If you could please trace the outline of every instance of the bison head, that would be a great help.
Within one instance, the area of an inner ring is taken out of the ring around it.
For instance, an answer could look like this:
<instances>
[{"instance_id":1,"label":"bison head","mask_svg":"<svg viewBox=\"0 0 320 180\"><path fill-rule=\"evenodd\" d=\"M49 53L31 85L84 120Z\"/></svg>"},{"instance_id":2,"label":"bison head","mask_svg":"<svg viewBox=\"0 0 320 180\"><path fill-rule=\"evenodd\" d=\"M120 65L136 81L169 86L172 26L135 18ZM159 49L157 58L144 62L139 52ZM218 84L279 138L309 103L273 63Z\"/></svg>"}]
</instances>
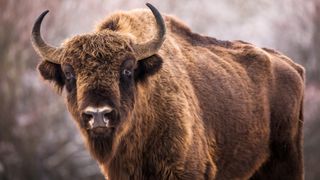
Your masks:
<instances>
[{"instance_id":1,"label":"bison head","mask_svg":"<svg viewBox=\"0 0 320 180\"><path fill-rule=\"evenodd\" d=\"M48 11L43 12L38 18L35 23L32 32L32 39L33 47L43 60L38 67L40 73L44 79L53 82L60 92L65 88L68 109L76 120L82 132L97 146L101 146L99 139L103 139L103 143L110 146L112 142L106 143L106 140L112 141L113 137L121 127L124 122L130 121L131 113L134 108L137 84L142 83L151 75L158 71L161 67L162 63L162 59L156 54L164 41L165 37L165 25L163 19L157 9L148 3L147 5L151 10L155 18L157 26L154 38L144 43L140 44L134 43L129 36L124 35L110 29L103 30L89 34L76 36L67 41L59 48L48 45L42 38L40 32L41 23Z\"/></svg>"}]
</instances>

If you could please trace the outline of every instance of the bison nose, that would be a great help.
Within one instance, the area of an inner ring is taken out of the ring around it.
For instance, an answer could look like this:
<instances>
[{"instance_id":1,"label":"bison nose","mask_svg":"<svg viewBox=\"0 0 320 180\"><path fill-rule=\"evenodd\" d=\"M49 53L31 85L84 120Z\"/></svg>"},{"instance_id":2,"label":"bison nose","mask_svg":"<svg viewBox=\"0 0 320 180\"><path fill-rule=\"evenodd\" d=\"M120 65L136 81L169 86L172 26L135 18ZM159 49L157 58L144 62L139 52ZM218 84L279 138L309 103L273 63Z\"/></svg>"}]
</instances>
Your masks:
<instances>
[{"instance_id":1,"label":"bison nose","mask_svg":"<svg viewBox=\"0 0 320 180\"><path fill-rule=\"evenodd\" d=\"M110 114L113 110L114 109L109 106L97 107L88 106L90 107L86 107L83 112L85 115L89 117L89 122L90 128L107 127L109 126L109 118L108 114Z\"/></svg>"}]
</instances>

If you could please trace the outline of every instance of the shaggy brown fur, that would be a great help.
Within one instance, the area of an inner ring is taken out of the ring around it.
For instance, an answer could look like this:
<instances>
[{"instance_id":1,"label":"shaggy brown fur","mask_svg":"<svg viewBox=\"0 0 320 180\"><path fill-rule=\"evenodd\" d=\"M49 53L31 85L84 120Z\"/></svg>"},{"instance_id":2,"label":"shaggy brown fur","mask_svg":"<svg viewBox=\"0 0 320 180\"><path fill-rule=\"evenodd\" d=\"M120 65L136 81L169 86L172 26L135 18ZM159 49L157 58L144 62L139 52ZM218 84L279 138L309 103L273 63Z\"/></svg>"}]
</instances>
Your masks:
<instances>
[{"instance_id":1,"label":"shaggy brown fur","mask_svg":"<svg viewBox=\"0 0 320 180\"><path fill-rule=\"evenodd\" d=\"M44 61L39 65L39 71L45 79L53 81L60 89L66 86L68 108L79 126L90 151L95 159L97 159L105 176L111 179L184 179L278 179L303 179L302 140L302 127L303 121L302 108L304 85L304 69L285 56L273 50L259 48L241 41L222 41L194 33L180 21L170 16L164 16L167 29L166 40L156 55L136 62L132 52L131 43L143 43L154 36L156 29L153 15L148 10L134 10L132 11L115 13L102 22L95 32L74 37L63 44L64 51L61 57L62 66ZM112 105L118 110L115 116L117 126L110 134L97 136L88 131L81 112L89 104L99 105L107 103ZM126 61L133 63L134 75L132 80L123 80L120 72ZM65 80L64 67L68 64L73 67L76 79Z\"/></svg>"}]
</instances>

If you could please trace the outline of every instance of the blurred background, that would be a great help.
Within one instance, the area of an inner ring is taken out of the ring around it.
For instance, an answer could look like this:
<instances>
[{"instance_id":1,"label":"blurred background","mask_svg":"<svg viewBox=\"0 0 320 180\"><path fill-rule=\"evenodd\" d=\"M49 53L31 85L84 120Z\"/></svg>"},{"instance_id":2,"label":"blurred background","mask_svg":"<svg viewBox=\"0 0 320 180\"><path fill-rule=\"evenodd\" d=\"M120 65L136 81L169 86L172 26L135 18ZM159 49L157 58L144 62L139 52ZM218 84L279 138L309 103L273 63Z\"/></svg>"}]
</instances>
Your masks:
<instances>
[{"instance_id":1,"label":"blurred background","mask_svg":"<svg viewBox=\"0 0 320 180\"><path fill-rule=\"evenodd\" d=\"M56 179L63 180L70 180L103 179L96 163L91 158L84 148L79 132L67 112L62 97L60 97L50 88L49 84L44 83L37 72L36 67L40 60L31 47L30 38L31 28L35 19L43 11L49 8L50 12L43 24L42 33L46 40L57 47L64 39L80 33L91 31L99 21L112 12L119 10L128 10L136 8L145 8L145 1L131 0L97 0L93 1L77 0L57 0L53 1L37 0L0 0L0 162L0 179L6 180L37 179L46 180ZM161 0L156 1L150 0L162 13L171 14L183 20L193 31L225 40L244 40L255 44L260 47L266 47L273 48L282 52L306 68L307 76L305 95L304 155L306 180L313 180L320 179L320 170L319 166L320 158L320 0L226 0L222 1L216 0Z\"/></svg>"}]
</instances>

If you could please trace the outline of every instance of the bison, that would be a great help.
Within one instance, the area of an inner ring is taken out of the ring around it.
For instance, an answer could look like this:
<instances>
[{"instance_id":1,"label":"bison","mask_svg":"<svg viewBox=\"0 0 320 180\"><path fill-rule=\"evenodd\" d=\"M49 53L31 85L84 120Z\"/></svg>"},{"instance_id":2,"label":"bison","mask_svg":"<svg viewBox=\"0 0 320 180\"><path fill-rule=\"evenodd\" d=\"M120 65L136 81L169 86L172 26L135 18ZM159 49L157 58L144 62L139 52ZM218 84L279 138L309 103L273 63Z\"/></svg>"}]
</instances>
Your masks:
<instances>
[{"instance_id":1,"label":"bison","mask_svg":"<svg viewBox=\"0 0 320 180\"><path fill-rule=\"evenodd\" d=\"M242 41L224 41L194 33L183 23L176 18L166 15L162 16L156 8L147 3L151 11L141 9L114 13L100 23L94 32L75 36L67 40L59 47L50 46L42 38L40 32L41 23L48 11L43 12L35 22L31 36L33 47L43 60L37 67L43 79L53 83L58 93L66 92L66 104L81 132L88 148L92 155L99 163L102 173L109 179L181 179L185 180L218 179L287 179L294 180L303 179L302 134L303 118L304 70L305 69L284 55L272 49L260 48Z\"/></svg>"}]
</instances>

